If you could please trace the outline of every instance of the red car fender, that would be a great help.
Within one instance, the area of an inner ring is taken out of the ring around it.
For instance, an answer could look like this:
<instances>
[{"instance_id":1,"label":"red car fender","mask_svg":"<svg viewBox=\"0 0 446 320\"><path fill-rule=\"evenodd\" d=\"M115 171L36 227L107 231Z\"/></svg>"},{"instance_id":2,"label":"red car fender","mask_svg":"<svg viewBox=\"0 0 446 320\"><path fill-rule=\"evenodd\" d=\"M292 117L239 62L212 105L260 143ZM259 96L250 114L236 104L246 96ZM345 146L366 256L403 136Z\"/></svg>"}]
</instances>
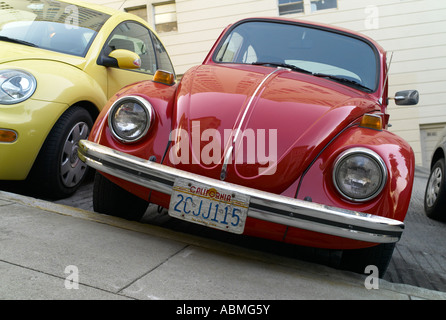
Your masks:
<instances>
[{"instance_id":1,"label":"red car fender","mask_svg":"<svg viewBox=\"0 0 446 320\"><path fill-rule=\"evenodd\" d=\"M394 134L387 131L379 131L356 126L347 129L330 144L324 150L308 169L301 178L297 192L297 198L310 200L314 202L336 207L373 214L403 221L406 215L410 201L413 183L415 163L413 149L403 140ZM332 177L334 165L337 158L344 151L356 147L367 148L377 153L384 160L388 173L388 178L385 186L381 193L375 198L366 202L355 202L345 199L335 188ZM292 228L288 228L285 241L296 244L317 246L326 248L349 249L355 249L375 245L359 241L340 238L333 236L323 235L308 231Z\"/></svg>"},{"instance_id":2,"label":"red car fender","mask_svg":"<svg viewBox=\"0 0 446 320\"><path fill-rule=\"evenodd\" d=\"M109 101L98 117L89 136L89 140L125 153L130 154L143 159L152 159L160 164L163 161L169 141L169 137L171 129L171 118L177 85L170 86L152 81L142 81L124 88ZM112 135L108 126L108 114L111 107L115 101L125 95L137 95L147 100L152 105L154 112L154 118L151 126L145 137L138 142L125 144L116 140ZM116 184L145 200L149 200L151 194L151 190L110 175L104 175ZM169 198L162 194L158 194L164 199L169 203Z\"/></svg>"}]
</instances>

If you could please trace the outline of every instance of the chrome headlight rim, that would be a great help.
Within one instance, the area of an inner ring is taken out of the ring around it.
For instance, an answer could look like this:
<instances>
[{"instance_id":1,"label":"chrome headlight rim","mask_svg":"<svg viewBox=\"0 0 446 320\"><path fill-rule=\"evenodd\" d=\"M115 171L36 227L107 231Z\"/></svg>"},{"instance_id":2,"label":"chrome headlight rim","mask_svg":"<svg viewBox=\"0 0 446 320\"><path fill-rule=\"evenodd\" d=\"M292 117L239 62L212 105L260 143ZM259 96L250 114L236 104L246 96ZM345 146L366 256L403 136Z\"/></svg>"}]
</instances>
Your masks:
<instances>
[{"instance_id":1,"label":"chrome headlight rim","mask_svg":"<svg viewBox=\"0 0 446 320\"><path fill-rule=\"evenodd\" d=\"M28 100L35 92L37 88L37 81L33 74L27 71L19 69L2 69L0 72L0 104L7 105L13 105ZM24 93L22 97L16 98L12 97L10 93L8 93L6 88L4 88L6 82L7 82L16 77L21 77L26 79L29 83L28 87ZM2 76L6 74L10 74L7 77L3 76L5 79L1 80ZM9 97L11 100L4 100L3 97Z\"/></svg>"},{"instance_id":2,"label":"chrome headlight rim","mask_svg":"<svg viewBox=\"0 0 446 320\"><path fill-rule=\"evenodd\" d=\"M356 147L344 151L336 158L333 169L332 177L333 183L337 191L346 199L355 202L361 203L369 201L377 197L381 193L385 186L387 182L388 178L388 174L387 167L383 159L375 152L367 148L361 147ZM343 191L338 182L338 172L341 166L345 160L356 155L361 155L373 161L377 166L381 174L380 182L376 188L370 194L365 197L354 197L350 195Z\"/></svg>"},{"instance_id":3,"label":"chrome headlight rim","mask_svg":"<svg viewBox=\"0 0 446 320\"><path fill-rule=\"evenodd\" d=\"M154 112L153 107L150 102L143 98L139 96L134 95L130 95L119 98L115 101L110 108L108 116L108 125L113 136L115 138L119 141L126 144L135 143L139 141L144 138L151 127L154 117ZM131 102L136 103L141 106L145 113L145 117L147 120L144 127L136 137L132 138L124 137L119 134L115 127L115 123L113 122L113 118L117 111L125 102Z\"/></svg>"}]
</instances>

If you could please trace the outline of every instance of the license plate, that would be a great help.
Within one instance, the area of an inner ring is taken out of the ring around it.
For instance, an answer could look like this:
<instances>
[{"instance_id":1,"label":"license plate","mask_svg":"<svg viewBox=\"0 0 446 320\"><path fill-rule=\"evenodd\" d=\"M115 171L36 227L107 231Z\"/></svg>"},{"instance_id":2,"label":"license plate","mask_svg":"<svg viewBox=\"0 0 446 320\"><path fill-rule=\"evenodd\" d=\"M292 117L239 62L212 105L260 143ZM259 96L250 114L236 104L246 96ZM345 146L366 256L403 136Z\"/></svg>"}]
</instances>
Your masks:
<instances>
[{"instance_id":1,"label":"license plate","mask_svg":"<svg viewBox=\"0 0 446 320\"><path fill-rule=\"evenodd\" d=\"M199 183L185 179L177 178L173 187L168 214L173 217L214 228L230 232L239 234L243 233L249 205L249 196L220 188L216 188L205 184Z\"/></svg>"}]
</instances>

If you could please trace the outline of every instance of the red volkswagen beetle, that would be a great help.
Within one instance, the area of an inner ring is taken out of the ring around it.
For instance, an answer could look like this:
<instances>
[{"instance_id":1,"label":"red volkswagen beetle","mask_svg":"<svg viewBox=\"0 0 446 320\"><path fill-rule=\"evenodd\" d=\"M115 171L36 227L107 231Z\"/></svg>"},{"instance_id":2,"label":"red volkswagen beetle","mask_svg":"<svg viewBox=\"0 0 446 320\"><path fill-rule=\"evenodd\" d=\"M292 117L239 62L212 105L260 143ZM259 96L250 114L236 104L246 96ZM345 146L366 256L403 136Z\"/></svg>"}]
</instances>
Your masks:
<instances>
[{"instance_id":1,"label":"red volkswagen beetle","mask_svg":"<svg viewBox=\"0 0 446 320\"><path fill-rule=\"evenodd\" d=\"M94 187L94 207L96 211L130 219L140 219L150 202L168 208L168 214L179 219L230 232L265 238L299 245L343 250L342 262L345 267L363 273L366 265L376 265L383 274L390 260L395 244L401 237L412 190L414 170L414 154L407 142L387 130L389 117L386 111L388 101L386 52L371 39L347 30L301 21L272 18L252 18L239 21L225 29L201 65L191 68L176 84L172 74L159 70L153 81L140 82L126 87L113 97L97 119L89 139L80 141L79 155L83 161L98 171ZM417 104L418 92L409 90L396 93L396 104Z\"/></svg>"}]
</instances>

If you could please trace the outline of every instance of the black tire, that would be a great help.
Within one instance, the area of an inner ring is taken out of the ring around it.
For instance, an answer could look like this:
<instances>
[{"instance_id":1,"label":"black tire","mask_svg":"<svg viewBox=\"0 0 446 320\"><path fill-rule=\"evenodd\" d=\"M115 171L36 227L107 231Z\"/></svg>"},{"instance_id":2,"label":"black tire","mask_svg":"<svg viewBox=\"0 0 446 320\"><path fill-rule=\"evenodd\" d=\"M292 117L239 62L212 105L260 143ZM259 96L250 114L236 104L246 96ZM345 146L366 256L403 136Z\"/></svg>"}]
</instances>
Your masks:
<instances>
[{"instance_id":1,"label":"black tire","mask_svg":"<svg viewBox=\"0 0 446 320\"><path fill-rule=\"evenodd\" d=\"M437 160L431 170L429 178L427 184L424 199L424 206L426 215L430 218L437 220L446 220L446 185L445 162L445 158L440 158L442 159Z\"/></svg>"},{"instance_id":2,"label":"black tire","mask_svg":"<svg viewBox=\"0 0 446 320\"><path fill-rule=\"evenodd\" d=\"M95 212L106 214L130 220L138 221L142 218L148 207L149 203L116 185L106 178L101 173L96 172L94 181L93 194L93 208Z\"/></svg>"},{"instance_id":3,"label":"black tire","mask_svg":"<svg viewBox=\"0 0 446 320\"><path fill-rule=\"evenodd\" d=\"M367 266L371 265L376 266L379 272L379 277L382 278L387 270L389 264L395 247L394 242L389 244L380 244L372 247L360 249L348 250L343 251L340 265L341 269L350 271L361 274L364 274Z\"/></svg>"},{"instance_id":4,"label":"black tire","mask_svg":"<svg viewBox=\"0 0 446 320\"><path fill-rule=\"evenodd\" d=\"M88 111L79 106L73 106L66 111L58 120L48 135L43 145L27 180L31 185L32 190L40 196L52 199L58 199L67 197L73 194L80 186L87 175L88 171L88 167L78 158L77 152L79 140L87 138L93 125L93 121L91 116Z\"/></svg>"}]
</instances>

